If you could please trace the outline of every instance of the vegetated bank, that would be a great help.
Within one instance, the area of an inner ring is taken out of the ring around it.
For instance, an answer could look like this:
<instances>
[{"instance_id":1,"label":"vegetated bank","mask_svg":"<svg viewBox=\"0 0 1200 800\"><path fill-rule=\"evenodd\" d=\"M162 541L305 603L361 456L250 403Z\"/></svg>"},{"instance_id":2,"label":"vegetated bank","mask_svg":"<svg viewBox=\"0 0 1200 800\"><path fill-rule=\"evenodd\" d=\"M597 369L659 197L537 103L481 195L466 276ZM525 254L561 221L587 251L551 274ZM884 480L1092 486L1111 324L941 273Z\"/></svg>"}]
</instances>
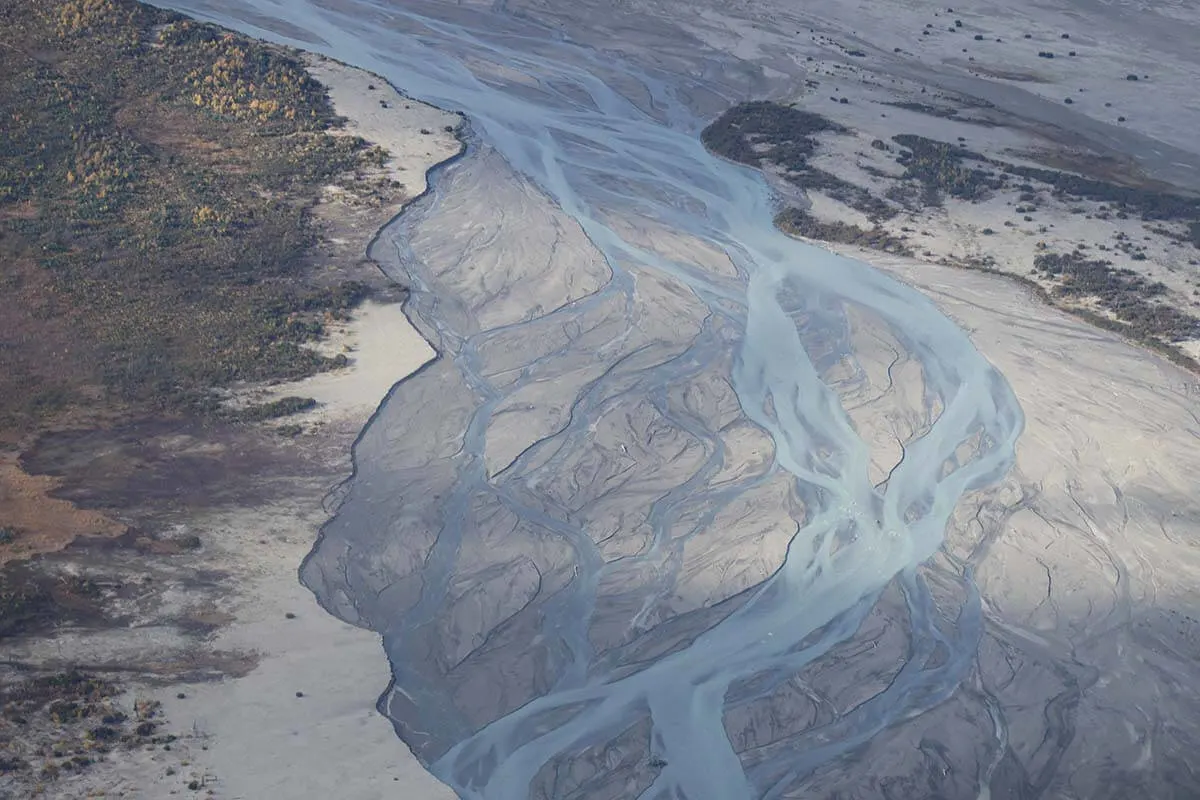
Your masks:
<instances>
[{"instance_id":1,"label":"vegetated bank","mask_svg":"<svg viewBox=\"0 0 1200 800\"><path fill-rule=\"evenodd\" d=\"M116 750L172 749L155 704L123 704L120 691L126 679L199 680L244 672L253 666L252 656L202 649L224 617L203 603L228 578L206 561L204 536L172 532L190 510L267 501L297 485L320 494L324 462L252 423L308 410L314 401L298 396L233 412L220 402L231 386L296 379L345 365L347 357L309 347L370 294L389 289L369 263L331 265L332 234L313 211L333 187L347 195L393 203L400 185L378 183L387 153L343 132L323 87L311 78L297 54L128 0L10 0L0 5L0 441L0 739L0 796L55 792L57 783L87 771ZM143 624L197 646L195 659L165 660L150 647L143 663L107 663L103 651L78 659L28 657L47 636L133 630ZM192 598L186 607L164 609L162 594Z\"/></svg>"},{"instance_id":2,"label":"vegetated bank","mask_svg":"<svg viewBox=\"0 0 1200 800\"><path fill-rule=\"evenodd\" d=\"M940 207L947 196L969 203L981 202L1002 191L1020 192L1019 199L1032 204L1040 191L1064 202L1092 201L1106 204L1096 218L1139 219L1158 225L1168 222L1182 225L1183 232L1157 231L1178 244L1200 247L1200 198L1061 171L1016 164L984 156L962 145L910 134L894 135L891 144L876 138L870 146L889 155L904 169L882 197L809 163L819 146L816 135L850 133L845 127L816 113L773 102L755 101L733 106L703 130L701 137L706 147L717 155L770 172L800 188L822 192L867 216L875 225L870 230L850 223L821 221L799 207L784 208L774 221L783 232L811 239L860 246L905 255L915 254L904 237L890 233L880 225L903 210ZM1161 353L1181 366L1200 373L1200 364L1176 346L1178 342L1200 339L1200 318L1170 304L1166 286L1103 259L1089 259L1078 251L1064 253L1040 252L1029 267L1034 280L992 268L986 257L962 265L1010 276L1035 289L1038 296L1097 325L1122 334ZM1145 249L1119 234L1114 249L1137 261L1146 259ZM1017 205L1016 213L1032 213L1033 206Z\"/></svg>"},{"instance_id":3,"label":"vegetated bank","mask_svg":"<svg viewBox=\"0 0 1200 800\"><path fill-rule=\"evenodd\" d=\"M0 130L0 274L7 306L0 332L0 426L29 428L79 406L128 404L180 411L215 411L213 390L237 381L297 378L337 365L304 345L322 336L325 315L343 313L365 297L368 288L356 282L313 283L307 266L319 234L308 213L325 185L345 179L384 155L356 138L330 135L339 124L321 86L287 53L172 14L124 0L15 1L0 8L0 105L6 122Z\"/></svg>"}]
</instances>

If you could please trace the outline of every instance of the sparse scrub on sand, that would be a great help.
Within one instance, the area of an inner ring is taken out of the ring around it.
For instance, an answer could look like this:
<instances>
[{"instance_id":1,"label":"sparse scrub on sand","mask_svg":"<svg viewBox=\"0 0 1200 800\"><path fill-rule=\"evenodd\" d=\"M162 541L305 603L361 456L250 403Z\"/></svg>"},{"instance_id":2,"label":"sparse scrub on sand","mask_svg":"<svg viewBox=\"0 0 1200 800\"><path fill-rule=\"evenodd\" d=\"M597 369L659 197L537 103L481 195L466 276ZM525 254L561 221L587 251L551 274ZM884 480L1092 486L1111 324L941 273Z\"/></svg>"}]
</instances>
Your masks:
<instances>
[{"instance_id":1,"label":"sparse scrub on sand","mask_svg":"<svg viewBox=\"0 0 1200 800\"><path fill-rule=\"evenodd\" d=\"M1184 223L1180 233L1159 226L1155 231L1181 244L1200 246L1200 198L1054 169L1017 165L974 152L964 146L911 134L899 134L889 143L876 139L870 147L885 152L897 151L897 159L906 172L883 194L896 205L912 208L940 205L946 196L977 203L993 192L1012 188L1019 192L1014 212L1031 224L1040 205L1049 198L1076 204L1076 213L1087 214L1083 200L1105 203L1094 215L1097 219L1140 219ZM1042 244L1033 272L1051 287L1017 276L1041 296L1102 327L1128 335L1189 369L1200 371L1200 365L1176 347L1175 342L1200 338L1200 319L1171 305L1167 286L1130 270L1116 268L1106 261L1085 258L1081 251L1064 255L1047 252ZM783 177L804 188L819 190L866 213L877 222L894 215L894 205L873 196L837 177L812 167L808 161L817 148L816 133L847 131L816 114L773 103L759 102L736 105L704 131L704 142L711 150L741 163L778 169ZM908 244L879 227L869 230L839 222L825 223L800 209L789 208L777 215L775 224L789 234L825 241L845 243L911 255ZM1120 235L1113 248L1134 261L1147 260L1146 250ZM893 103L898 107L939 116L953 116L954 112L918 103ZM983 236L995 235L993 228L984 228ZM1003 226L1013 228L1017 223L1004 219Z\"/></svg>"},{"instance_id":2,"label":"sparse scrub on sand","mask_svg":"<svg viewBox=\"0 0 1200 800\"><path fill-rule=\"evenodd\" d=\"M755 101L734 106L705 128L700 137L709 150L731 160L757 167L773 166L783 178L805 189L822 191L877 221L893 217L898 211L885 200L874 196L866 190L808 163L818 145L814 135L822 132L847 133L845 128L818 114L767 101Z\"/></svg>"},{"instance_id":3,"label":"sparse scrub on sand","mask_svg":"<svg viewBox=\"0 0 1200 800\"><path fill-rule=\"evenodd\" d=\"M1062 254L1047 252L1036 256L1034 264L1035 273L1054 281L1053 293L1058 297L1071 300L1093 299L1126 326L1129 333L1142 340L1153 339L1171 343L1200 337L1200 319L1160 301L1169 291L1165 284L1150 280L1132 270L1113 267L1111 261L1100 259L1088 259L1078 252Z\"/></svg>"},{"instance_id":4,"label":"sparse scrub on sand","mask_svg":"<svg viewBox=\"0 0 1200 800\"><path fill-rule=\"evenodd\" d=\"M0 679L0 741L10 744L0 754L0 773L32 773L38 780L46 781L81 772L114 751L142 749L157 742L152 737L157 726L154 722L135 723L120 705L120 686L108 680L76 669L32 677L16 674ZM58 726L60 734L54 742L33 742L20 736L30 725L48 721Z\"/></svg>"},{"instance_id":5,"label":"sparse scrub on sand","mask_svg":"<svg viewBox=\"0 0 1200 800\"><path fill-rule=\"evenodd\" d=\"M982 157L961 146L942 142L911 134L901 134L893 137L893 141L904 148L896 161L905 167L904 178L918 181L923 187L923 195L927 205L939 205L943 193L956 198L972 201L982 200L992 191L1003 187L1003 180L983 169L965 166L963 162L968 159L984 162Z\"/></svg>"},{"instance_id":6,"label":"sparse scrub on sand","mask_svg":"<svg viewBox=\"0 0 1200 800\"><path fill-rule=\"evenodd\" d=\"M245 421L257 421L270 420L305 412L316 407L318 401L309 397L288 396L272 402L247 407L238 414L239 418Z\"/></svg>"},{"instance_id":7,"label":"sparse scrub on sand","mask_svg":"<svg viewBox=\"0 0 1200 800\"><path fill-rule=\"evenodd\" d=\"M968 200L983 198L990 190L1004 187L1005 175L1038 181L1047 186L1055 197L1066 199L1083 199L1112 204L1119 219L1135 213L1145 220L1173 220L1200 221L1200 198L1121 184L1113 181L1091 178L1065 171L1013 164L981 155L961 146L909 134L893 136L893 141L905 148L897 160L906 167L905 178L914 178L933 190ZM1023 191L1019 199L1024 202L1036 200L1034 184L1026 182L1017 187ZM985 169L966 166L967 160L998 170L1001 174L995 175ZM1200 232L1194 238L1200 247Z\"/></svg>"},{"instance_id":8,"label":"sparse scrub on sand","mask_svg":"<svg viewBox=\"0 0 1200 800\"><path fill-rule=\"evenodd\" d=\"M912 255L913 251L902 238L893 235L883 228L878 226L868 230L858 226L838 221L826 222L817 219L807 212L797 208L788 208L775 217L775 224L787 234L821 241L848 244L901 255Z\"/></svg>"},{"instance_id":9,"label":"sparse scrub on sand","mask_svg":"<svg viewBox=\"0 0 1200 800\"><path fill-rule=\"evenodd\" d=\"M885 102L885 105L939 118L948 119L953 119L958 117L958 111L952 108L908 101Z\"/></svg>"},{"instance_id":10,"label":"sparse scrub on sand","mask_svg":"<svg viewBox=\"0 0 1200 800\"><path fill-rule=\"evenodd\" d=\"M1050 187L1056 196L1080 198L1110 204L1123 213L1135 213L1147 220L1200 220L1200 199L1179 194L1122 185L1114 182L1086 177L1063 171L1009 164L993 160L992 162L1010 174L1040 181Z\"/></svg>"}]
</instances>

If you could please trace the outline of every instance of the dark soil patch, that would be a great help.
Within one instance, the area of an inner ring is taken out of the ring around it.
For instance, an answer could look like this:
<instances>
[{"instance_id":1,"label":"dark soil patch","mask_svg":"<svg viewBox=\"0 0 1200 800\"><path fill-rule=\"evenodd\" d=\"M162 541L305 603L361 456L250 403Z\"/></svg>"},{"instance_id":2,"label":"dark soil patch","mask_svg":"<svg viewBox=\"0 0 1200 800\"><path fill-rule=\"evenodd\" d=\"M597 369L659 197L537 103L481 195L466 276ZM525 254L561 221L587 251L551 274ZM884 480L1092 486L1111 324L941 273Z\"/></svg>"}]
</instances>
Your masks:
<instances>
[{"instance_id":1,"label":"dark soil patch","mask_svg":"<svg viewBox=\"0 0 1200 800\"><path fill-rule=\"evenodd\" d=\"M898 211L886 201L853 184L808 163L818 144L813 135L824 132L845 133L846 129L818 114L766 101L755 101L734 106L705 128L701 135L702 141L709 150L731 160L757 167L774 166L783 178L803 189L823 191L875 220L883 220L895 215Z\"/></svg>"},{"instance_id":2,"label":"dark soil patch","mask_svg":"<svg viewBox=\"0 0 1200 800\"><path fill-rule=\"evenodd\" d=\"M0 568L0 640L12 636L46 632L61 624L91 625L102 624L105 620L100 587L87 576L49 573L36 563L11 563Z\"/></svg>"},{"instance_id":3,"label":"dark soil patch","mask_svg":"<svg viewBox=\"0 0 1200 800\"><path fill-rule=\"evenodd\" d=\"M247 427L225 423L202 424L189 421L151 420L110 429L67 431L43 435L22 457L22 464L29 473L60 477L61 485L54 495L86 508L135 510L145 509L162 516L174 510L208 508L231 504L254 505L268 495L271 481L279 475L303 475L311 469L296 452L281 445L279 439Z\"/></svg>"}]
</instances>

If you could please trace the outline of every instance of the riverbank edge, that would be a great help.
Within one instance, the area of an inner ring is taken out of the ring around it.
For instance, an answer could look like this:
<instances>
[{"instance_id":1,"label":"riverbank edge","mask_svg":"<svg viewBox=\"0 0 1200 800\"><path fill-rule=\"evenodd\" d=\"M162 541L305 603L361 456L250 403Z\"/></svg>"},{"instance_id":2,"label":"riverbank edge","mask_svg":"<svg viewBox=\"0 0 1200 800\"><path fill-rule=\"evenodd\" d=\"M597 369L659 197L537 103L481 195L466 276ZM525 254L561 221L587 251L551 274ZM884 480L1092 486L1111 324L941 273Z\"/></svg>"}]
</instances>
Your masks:
<instances>
[{"instance_id":1,"label":"riverbank edge","mask_svg":"<svg viewBox=\"0 0 1200 800\"><path fill-rule=\"evenodd\" d=\"M440 140L448 154L422 159L419 191L397 204L378 207L368 242L352 245L385 287L334 325L318 348L353 353L342 368L312 378L256 390L297 395L309 380L338 384L356 403L323 402L311 410L242 427L225 453L254 454L259 464L251 482L270 488L251 501L228 503L216 498L155 521L202 543L196 552L140 553L130 562L160 584L183 579L169 609L166 604L126 628L124 624L57 631L53 636L27 638L5 655L18 668L112 675L122 692L112 706L154 732L87 760L87 768L63 772L49 761L13 776L17 796L153 798L202 789L211 798L334 796L363 800L394 797L399 792L413 800L449 800L457 796L424 770L375 706L390 688L391 670L377 633L344 623L323 610L299 580L299 571L336 509L339 490L352 478L351 450L395 386L438 356L405 314L407 294L369 255L382 234L431 189L431 175L466 153L465 118L410 98L381 76L326 57L261 40L265 45L303 58L329 92L350 133L388 148L370 132L362 112L378 103L399 113L424 114L420 122L398 120L386 129L396 138L406 136L427 147ZM102 544L83 542L56 555L63 569L86 572L107 560L90 549ZM371 98L338 103L338 81L373 84ZM174 622L203 620L202 627L176 631ZM239 465L232 465L225 485L237 481ZM370 336L380 326L401 337ZM446 123L426 128L430 115Z\"/></svg>"},{"instance_id":2,"label":"riverbank edge","mask_svg":"<svg viewBox=\"0 0 1200 800\"><path fill-rule=\"evenodd\" d=\"M1141 336L1125 324L1085 306L1058 301L1045 285L1022 274L993 266L980 260L945 257L926 262L961 270L991 275L1007 280L1025 290L1032 300L1081 320L1099 330L1114 334L1130 344L1200 377L1200 361L1185 347L1150 336ZM702 145L711 156L732 165L754 171L767 180L776 203L774 227L791 238L811 244L841 255L852 255L869 264L882 253L880 249L828 239L807 237L788 230L780 223L787 211L794 210L809 213L813 204L805 186L798 187L804 202L786 199L779 190L779 179L770 175L768 170L736 160L710 146L702 137ZM845 223L835 213L829 221L834 224ZM1055 216L1058 222L1068 221L1069 217ZM912 253L909 257L921 262L921 258ZM777 101L749 101L774 103L780 105ZM846 132L855 133L850 127Z\"/></svg>"},{"instance_id":3,"label":"riverbank edge","mask_svg":"<svg viewBox=\"0 0 1200 800\"><path fill-rule=\"evenodd\" d=\"M200 756L213 752L218 762L221 749L237 755L232 763L246 772L231 776L228 763L223 770L213 770L217 785L229 787L252 776L261 791L287 794L289 784L312 792L314 779L324 783L341 798L391 797L398 783L406 797L416 800L448 800L457 796L423 769L381 711L393 683L391 665L378 634L343 622L329 611L320 597L299 578L306 563L320 545L326 528L336 515L345 489L359 473L354 449L398 385L419 373L442 356L421 334L408 315L408 296L373 256L377 244L411 207L434 192L434 177L467 153L466 118L456 113L454 131L445 130L458 144L450 156L430 163L423 170L421 192L406 199L372 235L361 252L375 266L383 280L403 293L398 301L368 305L368 313L355 312L346 332L352 340L359 332L354 328L370 321L371 311L403 315L404 325L429 348L430 355L411 368L399 368L390 376L391 386L365 417L349 414L340 421L355 429L352 442L345 443L345 424L318 436L349 460L349 469L320 491L289 499L317 506L323 519L315 529L315 536L303 544L304 556L290 568L290 578L324 614L311 633L329 632L325 647L303 651L307 669L320 673L325 665L343 680L320 687L323 695L342 694L358 712L350 711L349 729L340 731L341 741L325 741L317 751L306 753L303 759L265 759L254 765L246 756L245 746L252 743L251 736L240 742L206 735ZM310 72L333 92L339 87L316 75L317 64L338 67L344 75L370 79L408 103L437 108L412 98L385 77L329 57L301 50ZM287 664L296 651L287 647L272 651L261 651L257 670L227 683L258 683L274 663ZM277 705L257 708L257 713L290 715L301 692L283 691ZM189 709L169 697L179 686L166 686L155 692L164 701L173 703L177 720L185 718ZM223 635L236 639L240 628L258 635L259 620L230 623ZM363 124L357 109L336 102L333 109L353 126ZM374 774L363 774L363 763L374 752L382 758ZM262 773L263 762L286 774L283 785ZM340 378L351 384L362 370L357 358ZM199 708L211 705L211 701L196 695L187 705ZM387 146L360 132L371 146ZM370 659L370 663L353 663L354 657ZM247 586L245 594L249 598L257 587ZM361 704L372 696L375 703ZM292 634L298 626L287 625Z\"/></svg>"}]
</instances>

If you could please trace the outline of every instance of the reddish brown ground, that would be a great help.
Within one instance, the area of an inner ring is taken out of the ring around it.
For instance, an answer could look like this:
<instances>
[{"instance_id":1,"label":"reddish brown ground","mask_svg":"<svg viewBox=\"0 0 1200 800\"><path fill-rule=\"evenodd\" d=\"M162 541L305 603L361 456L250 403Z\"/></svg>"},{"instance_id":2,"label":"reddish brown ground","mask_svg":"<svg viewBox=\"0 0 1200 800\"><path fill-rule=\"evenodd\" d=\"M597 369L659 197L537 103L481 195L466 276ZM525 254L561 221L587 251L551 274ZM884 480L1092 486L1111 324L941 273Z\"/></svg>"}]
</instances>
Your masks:
<instances>
[{"instance_id":1,"label":"reddish brown ground","mask_svg":"<svg viewBox=\"0 0 1200 800\"><path fill-rule=\"evenodd\" d=\"M80 536L117 537L127 532L127 527L100 512L82 509L67 501L52 496L59 483L59 479L43 476L30 476L20 468L12 454L0 454L0 519L15 535L14 540L6 545L0 545L0 566L16 558L26 558L34 554L60 550Z\"/></svg>"}]
</instances>

